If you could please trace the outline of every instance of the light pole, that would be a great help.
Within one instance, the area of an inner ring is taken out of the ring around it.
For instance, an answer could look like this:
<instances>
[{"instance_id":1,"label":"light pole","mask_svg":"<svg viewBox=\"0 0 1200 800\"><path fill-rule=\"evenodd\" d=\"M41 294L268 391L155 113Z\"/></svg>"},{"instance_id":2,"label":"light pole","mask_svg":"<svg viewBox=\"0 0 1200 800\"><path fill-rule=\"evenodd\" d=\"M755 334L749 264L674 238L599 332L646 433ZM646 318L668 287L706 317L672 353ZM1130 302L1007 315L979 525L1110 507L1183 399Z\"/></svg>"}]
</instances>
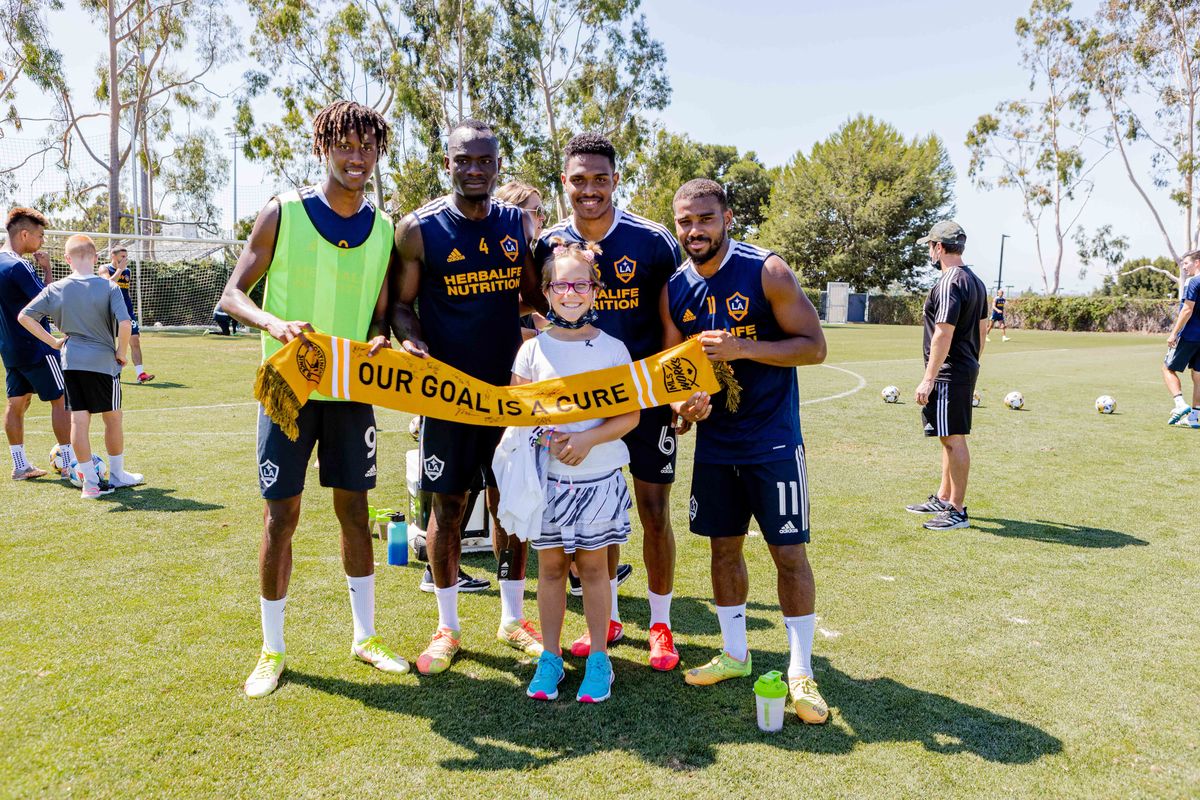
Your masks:
<instances>
[{"instance_id":1,"label":"light pole","mask_svg":"<svg viewBox=\"0 0 1200 800\"><path fill-rule=\"evenodd\" d=\"M232 140L233 171L232 172L232 207L233 215L231 229L233 233L233 238L236 238L237 225L238 221L237 204L237 196L238 192L237 177L238 143L238 132L235 128L227 129L226 133Z\"/></svg>"},{"instance_id":2,"label":"light pole","mask_svg":"<svg viewBox=\"0 0 1200 800\"><path fill-rule=\"evenodd\" d=\"M1002 280L1003 264L1005 239L1010 238L1008 234L1002 234L1001 239L997 285L997 290L1002 289Z\"/></svg>"}]
</instances>

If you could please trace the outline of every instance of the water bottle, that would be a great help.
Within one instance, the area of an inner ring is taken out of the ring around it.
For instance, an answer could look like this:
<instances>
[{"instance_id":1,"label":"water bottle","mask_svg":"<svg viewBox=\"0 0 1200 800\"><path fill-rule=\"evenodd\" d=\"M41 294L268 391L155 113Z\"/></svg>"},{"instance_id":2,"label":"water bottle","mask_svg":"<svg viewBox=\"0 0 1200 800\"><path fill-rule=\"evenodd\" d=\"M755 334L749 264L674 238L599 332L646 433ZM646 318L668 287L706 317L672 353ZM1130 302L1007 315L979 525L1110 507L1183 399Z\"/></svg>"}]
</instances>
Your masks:
<instances>
[{"instance_id":1,"label":"water bottle","mask_svg":"<svg viewBox=\"0 0 1200 800\"><path fill-rule=\"evenodd\" d=\"M406 566L408 562L408 548L407 525L404 513L393 513L387 529L387 560L389 565L398 566Z\"/></svg>"},{"instance_id":2,"label":"water bottle","mask_svg":"<svg viewBox=\"0 0 1200 800\"><path fill-rule=\"evenodd\" d=\"M782 729L788 689L787 683L782 680L782 673L778 671L770 671L759 677L753 687L756 700L756 712L758 727L764 732L777 732Z\"/></svg>"}]
</instances>

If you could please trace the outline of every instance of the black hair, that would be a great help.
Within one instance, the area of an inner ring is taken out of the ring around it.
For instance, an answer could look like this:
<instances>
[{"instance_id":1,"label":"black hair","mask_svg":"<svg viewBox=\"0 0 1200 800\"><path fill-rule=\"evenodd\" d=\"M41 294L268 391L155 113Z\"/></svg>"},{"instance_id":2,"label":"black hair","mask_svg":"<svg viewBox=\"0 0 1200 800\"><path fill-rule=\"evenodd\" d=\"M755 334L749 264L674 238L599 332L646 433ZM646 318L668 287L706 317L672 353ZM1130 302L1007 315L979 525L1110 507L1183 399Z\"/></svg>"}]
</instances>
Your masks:
<instances>
[{"instance_id":1,"label":"black hair","mask_svg":"<svg viewBox=\"0 0 1200 800\"><path fill-rule=\"evenodd\" d=\"M387 153L390 135L390 126L378 111L353 101L344 100L332 103L318 112L313 122L313 154L319 156L324 156L340 141L345 139L349 132L354 131L361 137L367 133L373 134L379 151Z\"/></svg>"},{"instance_id":2,"label":"black hair","mask_svg":"<svg viewBox=\"0 0 1200 800\"><path fill-rule=\"evenodd\" d=\"M17 206L11 209L6 220L5 227L10 240L17 230L39 226L45 229L49 224L45 216L35 209Z\"/></svg>"},{"instance_id":3,"label":"black hair","mask_svg":"<svg viewBox=\"0 0 1200 800\"><path fill-rule=\"evenodd\" d=\"M697 178L687 182L678 189L674 196L673 202L708 197L717 197L723 212L729 208L727 195L721 184L713 180L704 178Z\"/></svg>"},{"instance_id":4,"label":"black hair","mask_svg":"<svg viewBox=\"0 0 1200 800\"><path fill-rule=\"evenodd\" d=\"M960 255L965 251L966 237L963 236L953 243L939 242L943 246L945 253L955 255Z\"/></svg>"},{"instance_id":5,"label":"black hair","mask_svg":"<svg viewBox=\"0 0 1200 800\"><path fill-rule=\"evenodd\" d=\"M488 123L470 117L461 119L453 125L449 132L447 141L453 138L456 133L462 130L470 130L482 135L495 139L495 135L491 127Z\"/></svg>"},{"instance_id":6,"label":"black hair","mask_svg":"<svg viewBox=\"0 0 1200 800\"><path fill-rule=\"evenodd\" d=\"M573 156L582 155L599 155L607 158L615 172L617 155L615 147L610 140L602 135L594 133L581 133L572 138L564 148L564 166Z\"/></svg>"}]
</instances>

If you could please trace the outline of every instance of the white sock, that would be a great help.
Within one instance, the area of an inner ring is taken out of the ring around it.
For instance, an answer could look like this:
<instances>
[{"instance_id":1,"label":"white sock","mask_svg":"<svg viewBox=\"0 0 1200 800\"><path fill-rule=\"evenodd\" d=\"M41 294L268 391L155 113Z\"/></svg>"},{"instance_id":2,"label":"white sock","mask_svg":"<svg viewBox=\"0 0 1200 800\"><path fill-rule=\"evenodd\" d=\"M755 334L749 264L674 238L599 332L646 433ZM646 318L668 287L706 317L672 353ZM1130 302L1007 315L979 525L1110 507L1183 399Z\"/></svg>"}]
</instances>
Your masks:
<instances>
[{"instance_id":1,"label":"white sock","mask_svg":"<svg viewBox=\"0 0 1200 800\"><path fill-rule=\"evenodd\" d=\"M811 655L816 621L815 614L800 616L784 617L790 649L790 660L788 674L789 678L794 678L802 676L813 677L811 665Z\"/></svg>"},{"instance_id":2,"label":"white sock","mask_svg":"<svg viewBox=\"0 0 1200 800\"><path fill-rule=\"evenodd\" d=\"M610 581L611 603L610 620L619 623L621 622L618 607L618 580L613 577Z\"/></svg>"},{"instance_id":3,"label":"white sock","mask_svg":"<svg viewBox=\"0 0 1200 800\"><path fill-rule=\"evenodd\" d=\"M10 445L10 450L14 466L17 470L25 469L28 465L25 454L23 444L19 445Z\"/></svg>"},{"instance_id":4,"label":"white sock","mask_svg":"<svg viewBox=\"0 0 1200 800\"><path fill-rule=\"evenodd\" d=\"M85 485L96 485L100 482L96 467L95 462L90 459L86 462L82 462L78 464L78 469L82 472L84 479Z\"/></svg>"},{"instance_id":5,"label":"white sock","mask_svg":"<svg viewBox=\"0 0 1200 800\"><path fill-rule=\"evenodd\" d=\"M650 626L661 623L671 628L670 615L670 611L673 592L661 595L648 590L646 591L650 609Z\"/></svg>"},{"instance_id":6,"label":"white sock","mask_svg":"<svg viewBox=\"0 0 1200 800\"><path fill-rule=\"evenodd\" d=\"M518 580L500 580L499 584L502 604L501 625L507 625L523 618L523 604L525 592L525 579Z\"/></svg>"},{"instance_id":7,"label":"white sock","mask_svg":"<svg viewBox=\"0 0 1200 800\"><path fill-rule=\"evenodd\" d=\"M59 445L60 460L61 460L64 466L69 467L74 459L72 447L69 443Z\"/></svg>"},{"instance_id":8,"label":"white sock","mask_svg":"<svg viewBox=\"0 0 1200 800\"><path fill-rule=\"evenodd\" d=\"M367 638L375 635L374 619L375 605L375 577L373 573L369 575L358 577L347 576L353 620L354 636L355 644Z\"/></svg>"},{"instance_id":9,"label":"white sock","mask_svg":"<svg viewBox=\"0 0 1200 800\"><path fill-rule=\"evenodd\" d=\"M109 453L109 459L110 477L116 475L121 475L124 473L123 464L123 454L114 455Z\"/></svg>"},{"instance_id":10,"label":"white sock","mask_svg":"<svg viewBox=\"0 0 1200 800\"><path fill-rule=\"evenodd\" d=\"M724 650L735 659L743 662L747 659L748 649L745 614L747 605L743 604L736 606L716 607L722 635Z\"/></svg>"},{"instance_id":11,"label":"white sock","mask_svg":"<svg viewBox=\"0 0 1200 800\"><path fill-rule=\"evenodd\" d=\"M434 591L438 606L439 616L439 627L445 627L456 631L460 630L457 601L458 593L458 584L443 589L436 587Z\"/></svg>"},{"instance_id":12,"label":"white sock","mask_svg":"<svg viewBox=\"0 0 1200 800\"><path fill-rule=\"evenodd\" d=\"M144 373L144 369L143 365L139 364L135 366L135 375L140 375Z\"/></svg>"},{"instance_id":13,"label":"white sock","mask_svg":"<svg viewBox=\"0 0 1200 800\"><path fill-rule=\"evenodd\" d=\"M283 632L286 597L275 600L270 600L260 597L261 622L263 631L263 648L269 651L279 653L285 652Z\"/></svg>"},{"instance_id":14,"label":"white sock","mask_svg":"<svg viewBox=\"0 0 1200 800\"><path fill-rule=\"evenodd\" d=\"M1174 398L1176 408L1181 408L1188 407L1188 404L1184 400L1182 394L1176 394Z\"/></svg>"}]
</instances>

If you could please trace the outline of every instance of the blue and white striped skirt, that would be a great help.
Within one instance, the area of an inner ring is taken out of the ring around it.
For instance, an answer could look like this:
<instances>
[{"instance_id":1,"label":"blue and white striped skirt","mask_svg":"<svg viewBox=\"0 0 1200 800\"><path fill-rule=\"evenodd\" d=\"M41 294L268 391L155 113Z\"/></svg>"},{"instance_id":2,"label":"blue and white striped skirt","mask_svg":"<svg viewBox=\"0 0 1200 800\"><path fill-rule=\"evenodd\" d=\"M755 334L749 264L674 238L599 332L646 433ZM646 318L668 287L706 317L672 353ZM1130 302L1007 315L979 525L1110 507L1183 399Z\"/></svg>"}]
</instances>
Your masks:
<instances>
[{"instance_id":1,"label":"blue and white striped skirt","mask_svg":"<svg viewBox=\"0 0 1200 800\"><path fill-rule=\"evenodd\" d=\"M541 535L530 543L536 549L562 548L568 555L580 549L590 551L627 543L631 528L628 512L632 505L629 491L621 469L603 475L572 479L552 475L547 476L546 507L543 515Z\"/></svg>"}]
</instances>

